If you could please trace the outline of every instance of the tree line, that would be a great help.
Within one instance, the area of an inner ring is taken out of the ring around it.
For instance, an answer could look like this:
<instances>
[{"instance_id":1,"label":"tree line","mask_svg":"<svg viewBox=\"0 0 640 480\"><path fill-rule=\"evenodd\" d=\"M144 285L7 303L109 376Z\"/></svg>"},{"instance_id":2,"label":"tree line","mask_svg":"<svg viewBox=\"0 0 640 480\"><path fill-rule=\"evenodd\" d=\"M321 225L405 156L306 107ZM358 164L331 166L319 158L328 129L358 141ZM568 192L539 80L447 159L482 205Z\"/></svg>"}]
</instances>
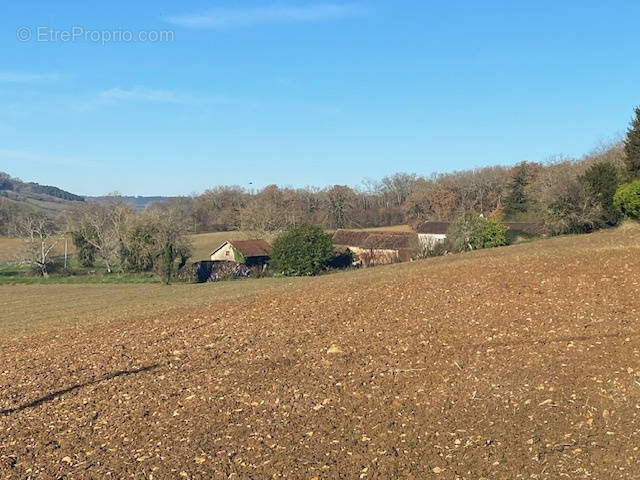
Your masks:
<instances>
[{"instance_id":1,"label":"tree line","mask_svg":"<svg viewBox=\"0 0 640 480\"><path fill-rule=\"evenodd\" d=\"M270 185L256 192L237 186L219 186L192 197L181 197L151 204L143 213L136 213L121 199L115 197L104 204L82 202L55 218L39 212L16 212L11 203L0 197L0 233L13 233L25 238L32 246L31 261L45 272L50 243L62 232L70 233L82 259L87 265L98 259L111 271L168 271L188 259L189 247L186 235L193 232L242 230L258 232L284 231L300 225L316 225L326 229L375 227L427 221L455 221L470 212L498 220L544 222L549 234L582 233L617 224L624 217L640 218L640 107L638 107L623 141L601 147L579 159L559 157L543 162L523 162L514 166L495 166L428 176L398 173L376 181L367 181L357 188L341 185L324 188L289 188Z\"/></svg>"},{"instance_id":2,"label":"tree line","mask_svg":"<svg viewBox=\"0 0 640 480\"><path fill-rule=\"evenodd\" d=\"M637 145L640 134L640 109L636 114L626 140L603 146L579 159L556 157L544 162L523 162L515 166L495 166L428 176L400 173L386 177L379 181L368 181L358 188L336 185L323 189L305 188L287 188L271 185L254 193L240 187L219 186L191 198L178 198L164 204L164 208L176 208L187 218L192 231L232 230L281 231L302 224L316 224L326 229L375 227L427 221L452 221L465 212L475 212L509 221L544 222L550 234L588 232L617 223L623 215L614 205L613 198L619 186L639 176L640 153Z\"/></svg>"}]
</instances>

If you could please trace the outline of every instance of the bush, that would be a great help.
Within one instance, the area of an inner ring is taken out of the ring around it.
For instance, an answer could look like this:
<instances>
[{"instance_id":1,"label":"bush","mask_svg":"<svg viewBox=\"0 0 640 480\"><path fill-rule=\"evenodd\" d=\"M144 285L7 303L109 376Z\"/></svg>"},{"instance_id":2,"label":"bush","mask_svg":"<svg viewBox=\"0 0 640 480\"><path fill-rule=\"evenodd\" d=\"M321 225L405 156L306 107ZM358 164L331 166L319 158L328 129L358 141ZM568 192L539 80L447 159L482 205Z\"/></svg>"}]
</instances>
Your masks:
<instances>
[{"instance_id":1,"label":"bush","mask_svg":"<svg viewBox=\"0 0 640 480\"><path fill-rule=\"evenodd\" d=\"M507 234L508 228L495 219L487 219L485 223L482 246L481 248L491 248L503 246L507 244Z\"/></svg>"},{"instance_id":2,"label":"bush","mask_svg":"<svg viewBox=\"0 0 640 480\"><path fill-rule=\"evenodd\" d=\"M476 213L472 212L467 212L452 223L447 234L447 245L450 250L454 252L460 252L469 250L502 246L507 245L507 228L495 219L487 219Z\"/></svg>"},{"instance_id":3,"label":"bush","mask_svg":"<svg viewBox=\"0 0 640 480\"><path fill-rule=\"evenodd\" d=\"M545 226L551 235L589 233L605 226L603 208L584 184L576 179L572 179L565 182L560 191L548 207L545 213Z\"/></svg>"},{"instance_id":4,"label":"bush","mask_svg":"<svg viewBox=\"0 0 640 480\"><path fill-rule=\"evenodd\" d=\"M94 228L90 226L82 226L79 230L71 232L73 244L75 245L77 252L77 257L79 262L82 267L92 267L94 266L97 249L95 245L95 241L96 233Z\"/></svg>"},{"instance_id":5,"label":"bush","mask_svg":"<svg viewBox=\"0 0 640 480\"><path fill-rule=\"evenodd\" d=\"M162 248L159 244L157 237L159 232L156 226L148 224L142 224L135 226L129 230L121 247L120 252L121 263L125 271L132 272L146 272L152 270Z\"/></svg>"},{"instance_id":6,"label":"bush","mask_svg":"<svg viewBox=\"0 0 640 480\"><path fill-rule=\"evenodd\" d=\"M640 180L634 180L636 181L621 185L616 192L613 199L613 203L618 212L623 216L636 219L640 219Z\"/></svg>"},{"instance_id":7,"label":"bush","mask_svg":"<svg viewBox=\"0 0 640 480\"><path fill-rule=\"evenodd\" d=\"M446 255L448 252L447 248L448 248L446 241L434 241L430 242L420 242L417 253L415 259L422 259L429 258Z\"/></svg>"},{"instance_id":8,"label":"bush","mask_svg":"<svg viewBox=\"0 0 640 480\"><path fill-rule=\"evenodd\" d=\"M333 249L330 236L325 233L319 226L301 225L278 235L273 242L270 258L270 267L277 273L294 276L315 275L321 271L333 257Z\"/></svg>"}]
</instances>

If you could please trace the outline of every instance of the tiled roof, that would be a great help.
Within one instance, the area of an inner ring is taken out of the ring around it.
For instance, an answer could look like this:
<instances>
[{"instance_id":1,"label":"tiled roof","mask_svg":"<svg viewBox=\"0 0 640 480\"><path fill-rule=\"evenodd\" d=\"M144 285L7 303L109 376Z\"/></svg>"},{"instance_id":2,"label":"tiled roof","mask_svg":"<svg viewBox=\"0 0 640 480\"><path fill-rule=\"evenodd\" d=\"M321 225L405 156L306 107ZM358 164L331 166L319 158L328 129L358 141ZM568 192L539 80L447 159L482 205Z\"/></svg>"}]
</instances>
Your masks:
<instances>
[{"instance_id":1,"label":"tiled roof","mask_svg":"<svg viewBox=\"0 0 640 480\"><path fill-rule=\"evenodd\" d=\"M271 247L269 243L262 239L255 239L251 240L236 240L230 242L233 247L237 250L245 257L249 257L268 256L271 250Z\"/></svg>"},{"instance_id":2,"label":"tiled roof","mask_svg":"<svg viewBox=\"0 0 640 480\"><path fill-rule=\"evenodd\" d=\"M416 226L415 231L421 234L446 234L449 227L449 222L422 222Z\"/></svg>"},{"instance_id":3,"label":"tiled roof","mask_svg":"<svg viewBox=\"0 0 640 480\"><path fill-rule=\"evenodd\" d=\"M356 247L370 249L401 249L414 248L417 244L417 234L410 232L387 232L365 231L343 230L337 230L332 237L332 242L334 245Z\"/></svg>"},{"instance_id":4,"label":"tiled roof","mask_svg":"<svg viewBox=\"0 0 640 480\"><path fill-rule=\"evenodd\" d=\"M216 252L226 244L228 243L245 257L254 257L269 256L271 248L268 242L262 239L254 239L252 240L236 240L223 243L222 245L212 252L212 254Z\"/></svg>"}]
</instances>

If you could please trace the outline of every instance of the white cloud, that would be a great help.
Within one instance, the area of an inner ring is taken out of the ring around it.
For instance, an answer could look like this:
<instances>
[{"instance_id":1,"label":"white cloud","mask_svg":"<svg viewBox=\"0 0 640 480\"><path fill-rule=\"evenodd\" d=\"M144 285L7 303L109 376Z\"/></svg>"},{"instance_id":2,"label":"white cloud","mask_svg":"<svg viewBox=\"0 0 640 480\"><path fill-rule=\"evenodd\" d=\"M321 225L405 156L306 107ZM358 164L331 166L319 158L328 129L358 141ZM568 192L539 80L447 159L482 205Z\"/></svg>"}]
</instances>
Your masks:
<instances>
[{"instance_id":1,"label":"white cloud","mask_svg":"<svg viewBox=\"0 0 640 480\"><path fill-rule=\"evenodd\" d=\"M98 107L121 103L159 103L181 105L209 104L224 103L227 101L226 97L207 94L198 94L187 92L179 92L170 90L156 89L151 89L139 86L127 89L116 87L99 92L95 97L78 105L81 110L86 110Z\"/></svg>"},{"instance_id":2,"label":"white cloud","mask_svg":"<svg viewBox=\"0 0 640 480\"><path fill-rule=\"evenodd\" d=\"M29 84L29 85L55 83L62 79L62 75L55 73L28 73L20 72L0 71L0 83L6 83Z\"/></svg>"},{"instance_id":3,"label":"white cloud","mask_svg":"<svg viewBox=\"0 0 640 480\"><path fill-rule=\"evenodd\" d=\"M129 89L124 89L117 87L103 91L98 94L98 99L105 102L128 101L162 103L185 103L187 97L176 92L167 90L149 89L141 87L136 87Z\"/></svg>"},{"instance_id":4,"label":"white cloud","mask_svg":"<svg viewBox=\"0 0 640 480\"><path fill-rule=\"evenodd\" d=\"M101 166L100 164L92 161L82 160L66 157L55 156L28 151L5 149L0 149L0 159L1 159L7 162L33 163L47 165L56 165L70 167L95 168Z\"/></svg>"},{"instance_id":5,"label":"white cloud","mask_svg":"<svg viewBox=\"0 0 640 480\"><path fill-rule=\"evenodd\" d=\"M331 3L320 3L301 6L295 5L277 5L236 8L222 8L209 10L201 13L177 15L168 18L169 22L183 27L200 28L227 29L231 28L244 27L261 24L290 23L309 23L344 19L360 15L364 10L360 5L352 3L343 4Z\"/></svg>"}]
</instances>

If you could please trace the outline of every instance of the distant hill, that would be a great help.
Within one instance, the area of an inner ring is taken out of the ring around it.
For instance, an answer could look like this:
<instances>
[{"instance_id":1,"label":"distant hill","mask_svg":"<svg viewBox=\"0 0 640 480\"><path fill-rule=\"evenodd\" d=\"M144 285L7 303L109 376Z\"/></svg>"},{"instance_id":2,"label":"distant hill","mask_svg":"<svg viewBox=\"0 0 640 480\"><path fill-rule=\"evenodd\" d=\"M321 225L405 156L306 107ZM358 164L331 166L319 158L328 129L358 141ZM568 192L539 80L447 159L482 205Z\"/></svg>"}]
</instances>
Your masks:
<instances>
[{"instance_id":1,"label":"distant hill","mask_svg":"<svg viewBox=\"0 0 640 480\"><path fill-rule=\"evenodd\" d=\"M175 197L155 196L121 196L117 198L122 200L138 211L143 211L150 203L162 202L170 200ZM89 202L106 203L114 198L110 196L88 196L84 199Z\"/></svg>"},{"instance_id":2,"label":"distant hill","mask_svg":"<svg viewBox=\"0 0 640 480\"><path fill-rule=\"evenodd\" d=\"M25 182L4 172L0 172L0 196L9 200L12 205L20 210L29 208L37 210L53 212L61 210L69 206L83 202L90 202L105 203L114 197L108 196L82 196L71 193L55 186L43 185L33 182ZM156 196L121 196L120 198L137 211L142 211L151 203L167 201L174 197Z\"/></svg>"},{"instance_id":3,"label":"distant hill","mask_svg":"<svg viewBox=\"0 0 640 480\"><path fill-rule=\"evenodd\" d=\"M29 208L37 210L50 211L57 211L62 209L69 205L79 203L85 201L84 197L68 192L55 186L43 185L33 182L25 182L4 172L0 172L0 196L8 199L19 208Z\"/></svg>"}]
</instances>

